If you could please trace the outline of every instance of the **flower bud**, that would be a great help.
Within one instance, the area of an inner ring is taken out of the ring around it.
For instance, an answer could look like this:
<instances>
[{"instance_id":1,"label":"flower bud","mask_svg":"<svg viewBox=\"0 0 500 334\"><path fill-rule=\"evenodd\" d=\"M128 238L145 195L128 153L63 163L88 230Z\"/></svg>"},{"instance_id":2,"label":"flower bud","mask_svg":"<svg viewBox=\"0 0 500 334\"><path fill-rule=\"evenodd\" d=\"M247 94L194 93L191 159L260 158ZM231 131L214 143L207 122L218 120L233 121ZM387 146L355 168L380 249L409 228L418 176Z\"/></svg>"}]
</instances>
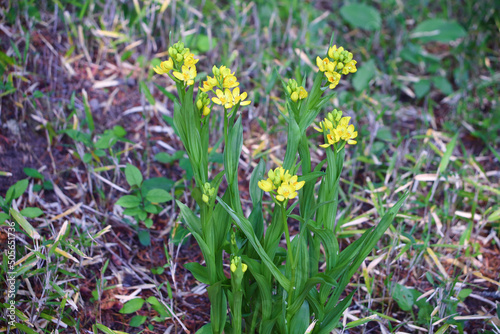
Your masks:
<instances>
[{"instance_id":1,"label":"flower bud","mask_svg":"<svg viewBox=\"0 0 500 334\"><path fill-rule=\"evenodd\" d=\"M184 59L183 55L178 53L176 56L177 63L178 62L182 62Z\"/></svg>"},{"instance_id":2,"label":"flower bud","mask_svg":"<svg viewBox=\"0 0 500 334\"><path fill-rule=\"evenodd\" d=\"M209 202L209 197L205 194L203 194L202 197L203 203L204 201L207 205Z\"/></svg>"},{"instance_id":3,"label":"flower bud","mask_svg":"<svg viewBox=\"0 0 500 334\"><path fill-rule=\"evenodd\" d=\"M203 110L203 114L204 116L208 116L209 115L211 111L209 107L205 106L204 106Z\"/></svg>"},{"instance_id":4,"label":"flower bud","mask_svg":"<svg viewBox=\"0 0 500 334\"><path fill-rule=\"evenodd\" d=\"M297 102L298 98L299 97L297 92L293 92L291 95L291 98L293 102Z\"/></svg>"},{"instance_id":5,"label":"flower bud","mask_svg":"<svg viewBox=\"0 0 500 334\"><path fill-rule=\"evenodd\" d=\"M215 76L219 76L220 75L220 71L219 68L218 68L214 65L212 69L212 71Z\"/></svg>"},{"instance_id":6,"label":"flower bud","mask_svg":"<svg viewBox=\"0 0 500 334\"><path fill-rule=\"evenodd\" d=\"M338 50L333 53L333 57L331 57L335 60L339 60L340 53Z\"/></svg>"},{"instance_id":7,"label":"flower bud","mask_svg":"<svg viewBox=\"0 0 500 334\"><path fill-rule=\"evenodd\" d=\"M177 54L177 50L175 49L176 48L170 47L168 51L170 56L173 58L175 58Z\"/></svg>"},{"instance_id":8,"label":"flower bud","mask_svg":"<svg viewBox=\"0 0 500 334\"><path fill-rule=\"evenodd\" d=\"M197 108L200 110L203 108L203 104L201 100L202 99L198 99L196 103Z\"/></svg>"},{"instance_id":9,"label":"flower bud","mask_svg":"<svg viewBox=\"0 0 500 334\"><path fill-rule=\"evenodd\" d=\"M344 64L343 63L339 61L337 65L337 70L341 70L344 66Z\"/></svg>"}]
</instances>

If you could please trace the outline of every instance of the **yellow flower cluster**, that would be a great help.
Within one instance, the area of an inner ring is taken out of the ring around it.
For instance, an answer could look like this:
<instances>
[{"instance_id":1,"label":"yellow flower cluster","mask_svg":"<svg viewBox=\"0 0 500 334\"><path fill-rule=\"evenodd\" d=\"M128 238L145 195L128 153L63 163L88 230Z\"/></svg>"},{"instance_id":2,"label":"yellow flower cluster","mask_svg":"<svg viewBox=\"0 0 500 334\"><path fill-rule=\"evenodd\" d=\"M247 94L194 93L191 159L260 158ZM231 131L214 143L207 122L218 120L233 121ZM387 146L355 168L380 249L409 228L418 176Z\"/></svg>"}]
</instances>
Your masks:
<instances>
[{"instance_id":1,"label":"yellow flower cluster","mask_svg":"<svg viewBox=\"0 0 500 334\"><path fill-rule=\"evenodd\" d=\"M241 258L242 257L237 256L232 259L231 258L231 262L230 269L232 273L235 273L237 269L239 264L241 263L243 273L246 272L246 271L248 267L245 263L242 263Z\"/></svg>"},{"instance_id":2,"label":"yellow flower cluster","mask_svg":"<svg viewBox=\"0 0 500 334\"><path fill-rule=\"evenodd\" d=\"M196 103L197 109L201 111L204 116L208 116L209 115L211 111L209 107L207 106L210 104L210 100L208 95L206 92L202 92L200 93L199 94Z\"/></svg>"},{"instance_id":3,"label":"yellow flower cluster","mask_svg":"<svg viewBox=\"0 0 500 334\"><path fill-rule=\"evenodd\" d=\"M320 121L319 127L314 127L315 130L319 132L327 132L326 139L326 143L319 146L324 148L328 147L342 140L347 142L347 144L353 145L357 143L354 139L357 137L358 133L355 129L353 124L349 124L351 117L342 117L342 111L336 110L336 109L329 113L328 113L326 118L321 122Z\"/></svg>"},{"instance_id":4,"label":"yellow flower cluster","mask_svg":"<svg viewBox=\"0 0 500 334\"><path fill-rule=\"evenodd\" d=\"M279 167L274 170L268 170L268 179L259 181L258 184L259 188L266 192L276 194L276 199L282 202L286 199L293 199L298 195L297 191L301 189L304 185L306 181L298 181L298 176L294 175L292 176L288 170L285 171L283 167ZM276 188L278 190L275 192Z\"/></svg>"},{"instance_id":5,"label":"yellow flower cluster","mask_svg":"<svg viewBox=\"0 0 500 334\"><path fill-rule=\"evenodd\" d=\"M335 44L334 46L329 48L328 52L328 56L323 59L317 56L316 63L320 71L324 73L329 83L330 83L329 88L334 89L338 84L340 80L342 74L347 75L350 73L354 73L357 71L356 66L357 62L353 58L353 54L349 52L342 47L337 48Z\"/></svg>"},{"instance_id":6,"label":"yellow flower cluster","mask_svg":"<svg viewBox=\"0 0 500 334\"><path fill-rule=\"evenodd\" d=\"M194 65L200 60L194 58L194 54L190 53L189 48L185 48L183 43L179 42L170 47L168 51L170 56L168 60L161 62L159 66L154 67L153 70L158 74L167 74L174 69L173 76L177 79L181 81L188 86L194 84L194 79L196 78L197 74L196 66Z\"/></svg>"},{"instance_id":7,"label":"yellow flower cluster","mask_svg":"<svg viewBox=\"0 0 500 334\"><path fill-rule=\"evenodd\" d=\"M296 101L304 99L309 95L303 86L298 86L297 81L293 79L289 79L288 83L286 88L293 102L298 102Z\"/></svg>"},{"instance_id":8,"label":"yellow flower cluster","mask_svg":"<svg viewBox=\"0 0 500 334\"><path fill-rule=\"evenodd\" d=\"M239 83L233 71L225 66L220 66L220 69L215 66L212 69L213 77L207 76L207 80L203 82L203 86L199 88L203 92L214 91L214 88L219 88L215 90L216 97L211 98L213 102L219 105L223 105L226 109L230 109L239 103L242 106L250 105L251 101L245 101L247 97L246 91L240 94Z\"/></svg>"},{"instance_id":9,"label":"yellow flower cluster","mask_svg":"<svg viewBox=\"0 0 500 334\"><path fill-rule=\"evenodd\" d=\"M204 201L207 205L209 202L210 198L212 198L215 194L216 189L211 187L210 182L209 184L208 182L204 184L202 191L203 192L202 197L203 203Z\"/></svg>"}]
</instances>

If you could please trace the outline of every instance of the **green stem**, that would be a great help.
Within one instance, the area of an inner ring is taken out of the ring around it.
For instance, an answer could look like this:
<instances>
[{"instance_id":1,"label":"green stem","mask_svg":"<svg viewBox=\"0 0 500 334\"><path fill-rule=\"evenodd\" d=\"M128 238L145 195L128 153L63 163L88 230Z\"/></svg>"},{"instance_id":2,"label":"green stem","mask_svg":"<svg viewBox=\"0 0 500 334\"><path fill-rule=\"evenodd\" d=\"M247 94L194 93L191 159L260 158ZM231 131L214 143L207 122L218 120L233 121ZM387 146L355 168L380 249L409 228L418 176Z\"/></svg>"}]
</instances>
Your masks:
<instances>
[{"instance_id":1,"label":"green stem","mask_svg":"<svg viewBox=\"0 0 500 334\"><path fill-rule=\"evenodd\" d=\"M283 202L281 206L281 211L285 236L287 247L287 262L290 261L291 265L291 278L289 291L287 291L288 295L288 305L292 305L292 297L295 286L295 277L296 265L294 259L291 243L287 220L286 209L286 202ZM291 319L292 314L287 314L286 317L289 323Z\"/></svg>"}]
</instances>

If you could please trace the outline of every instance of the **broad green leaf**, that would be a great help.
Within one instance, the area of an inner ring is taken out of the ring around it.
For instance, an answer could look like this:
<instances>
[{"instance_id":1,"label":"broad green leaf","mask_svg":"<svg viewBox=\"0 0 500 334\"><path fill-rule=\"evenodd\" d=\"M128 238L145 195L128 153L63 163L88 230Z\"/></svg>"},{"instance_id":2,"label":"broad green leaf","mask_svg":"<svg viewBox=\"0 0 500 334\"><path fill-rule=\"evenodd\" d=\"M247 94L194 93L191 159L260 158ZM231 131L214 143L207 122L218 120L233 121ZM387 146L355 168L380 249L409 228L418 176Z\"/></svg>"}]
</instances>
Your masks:
<instances>
[{"instance_id":1,"label":"broad green leaf","mask_svg":"<svg viewBox=\"0 0 500 334\"><path fill-rule=\"evenodd\" d=\"M14 218L25 232L33 239L39 239L41 238L39 234L35 229L19 212L12 208L9 211L10 215Z\"/></svg>"},{"instance_id":2,"label":"broad green leaf","mask_svg":"<svg viewBox=\"0 0 500 334\"><path fill-rule=\"evenodd\" d=\"M122 308L119 312L123 314L130 314L135 312L141 309L144 303L144 300L141 298L137 298L130 300L125 303Z\"/></svg>"},{"instance_id":3,"label":"broad green leaf","mask_svg":"<svg viewBox=\"0 0 500 334\"><path fill-rule=\"evenodd\" d=\"M192 262L184 264L184 267L192 273L195 278L196 279L202 283L206 284L210 284L207 268L203 266L196 262Z\"/></svg>"},{"instance_id":4,"label":"broad green leaf","mask_svg":"<svg viewBox=\"0 0 500 334\"><path fill-rule=\"evenodd\" d=\"M442 19L436 18L438 19L430 19L422 22L411 32L410 37L413 38L417 38L423 42L437 41L445 43L453 41L459 38L465 37L467 33L461 25L455 21Z\"/></svg>"},{"instance_id":5,"label":"broad green leaf","mask_svg":"<svg viewBox=\"0 0 500 334\"><path fill-rule=\"evenodd\" d=\"M366 62L360 67L358 69L353 78L353 85L356 91L360 92L361 91L368 88L370 80L374 77L376 72L376 67L373 59Z\"/></svg>"},{"instance_id":6,"label":"broad green leaf","mask_svg":"<svg viewBox=\"0 0 500 334\"><path fill-rule=\"evenodd\" d=\"M41 216L43 213L44 212L40 209L36 207L29 207L20 211L20 213L24 216L29 218L33 218Z\"/></svg>"},{"instance_id":7,"label":"broad green leaf","mask_svg":"<svg viewBox=\"0 0 500 334\"><path fill-rule=\"evenodd\" d=\"M453 92L453 88L449 81L444 77L440 76L436 76L438 77L434 77L432 80L436 88L438 88L443 94L448 95L452 94Z\"/></svg>"},{"instance_id":8,"label":"broad green leaf","mask_svg":"<svg viewBox=\"0 0 500 334\"><path fill-rule=\"evenodd\" d=\"M413 296L410 290L404 286L400 284L396 284L396 285L393 290L392 295L393 299L397 302L402 311L409 311L412 309L413 303Z\"/></svg>"},{"instance_id":9,"label":"broad green leaf","mask_svg":"<svg viewBox=\"0 0 500 334\"><path fill-rule=\"evenodd\" d=\"M134 208L140 205L141 201L137 196L133 195L123 195L116 203L116 204L125 208Z\"/></svg>"},{"instance_id":10,"label":"broad green leaf","mask_svg":"<svg viewBox=\"0 0 500 334\"><path fill-rule=\"evenodd\" d=\"M166 191L162 189L151 189L146 196L147 200L153 203L163 203L172 200L172 196Z\"/></svg>"},{"instance_id":11,"label":"broad green leaf","mask_svg":"<svg viewBox=\"0 0 500 334\"><path fill-rule=\"evenodd\" d=\"M348 4L350 5L345 5L340 9L340 13L343 18L354 27L363 29L368 30L377 30L381 28L382 21L381 19L380 12L375 8L371 6L363 4Z\"/></svg>"},{"instance_id":12,"label":"broad green leaf","mask_svg":"<svg viewBox=\"0 0 500 334\"><path fill-rule=\"evenodd\" d=\"M127 164L125 168L125 173L126 179L128 183L131 187L134 186L138 186L138 187L142 184L143 180L143 177L139 169L133 165L129 164Z\"/></svg>"},{"instance_id":13,"label":"broad green leaf","mask_svg":"<svg viewBox=\"0 0 500 334\"><path fill-rule=\"evenodd\" d=\"M146 246L150 246L151 244L151 239L150 235L149 230L140 230L138 233L138 237L141 244L141 245Z\"/></svg>"},{"instance_id":14,"label":"broad green leaf","mask_svg":"<svg viewBox=\"0 0 500 334\"><path fill-rule=\"evenodd\" d=\"M140 315L136 315L130 320L129 325L132 327L138 327L142 325L146 321L147 317L145 316Z\"/></svg>"},{"instance_id":15,"label":"broad green leaf","mask_svg":"<svg viewBox=\"0 0 500 334\"><path fill-rule=\"evenodd\" d=\"M28 176L39 179L44 179L43 175L35 169L26 167L27 168L23 168L24 173Z\"/></svg>"},{"instance_id":16,"label":"broad green leaf","mask_svg":"<svg viewBox=\"0 0 500 334\"><path fill-rule=\"evenodd\" d=\"M414 84L414 90L417 98L421 98L425 96L429 92L431 87L431 83L430 80L424 79L422 79L415 83Z\"/></svg>"}]
</instances>

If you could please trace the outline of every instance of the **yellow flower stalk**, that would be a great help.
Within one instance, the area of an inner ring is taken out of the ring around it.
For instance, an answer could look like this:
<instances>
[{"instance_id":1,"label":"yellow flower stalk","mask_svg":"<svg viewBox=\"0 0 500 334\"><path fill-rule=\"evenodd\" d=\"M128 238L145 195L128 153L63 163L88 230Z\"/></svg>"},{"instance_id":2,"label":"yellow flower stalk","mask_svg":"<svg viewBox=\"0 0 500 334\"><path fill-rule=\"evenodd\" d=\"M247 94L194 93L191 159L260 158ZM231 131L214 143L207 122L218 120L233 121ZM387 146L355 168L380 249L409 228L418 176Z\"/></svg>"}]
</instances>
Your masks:
<instances>
[{"instance_id":1,"label":"yellow flower stalk","mask_svg":"<svg viewBox=\"0 0 500 334\"><path fill-rule=\"evenodd\" d=\"M161 62L159 66L154 67L153 70L158 74L165 74L169 72L174 68L173 60L170 58L166 61Z\"/></svg>"},{"instance_id":2,"label":"yellow flower stalk","mask_svg":"<svg viewBox=\"0 0 500 334\"><path fill-rule=\"evenodd\" d=\"M183 64L182 68L182 72L180 72L174 71L173 74L177 79L184 82L187 86L195 84L194 83L194 79L196 78L197 74L196 68L194 65L189 67Z\"/></svg>"}]
</instances>

